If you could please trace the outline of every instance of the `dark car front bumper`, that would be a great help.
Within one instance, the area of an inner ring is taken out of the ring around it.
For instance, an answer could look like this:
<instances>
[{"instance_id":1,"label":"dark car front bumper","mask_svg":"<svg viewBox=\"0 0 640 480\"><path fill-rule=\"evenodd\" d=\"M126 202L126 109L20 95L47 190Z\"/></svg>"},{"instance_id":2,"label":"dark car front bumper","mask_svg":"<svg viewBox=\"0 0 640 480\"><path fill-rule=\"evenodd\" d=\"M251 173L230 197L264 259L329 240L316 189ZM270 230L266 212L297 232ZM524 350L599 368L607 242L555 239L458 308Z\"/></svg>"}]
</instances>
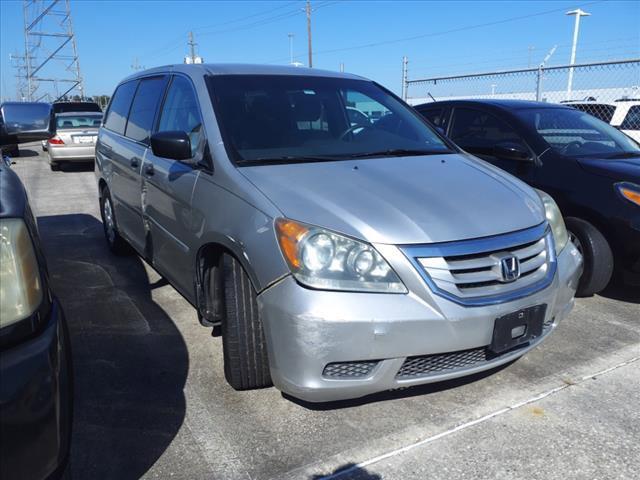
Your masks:
<instances>
[{"instance_id":1,"label":"dark car front bumper","mask_svg":"<svg viewBox=\"0 0 640 480\"><path fill-rule=\"evenodd\" d=\"M0 452L0 476L3 480L20 479L31 479L35 480L57 478L64 472L69 454L72 413L72 371L69 342L63 311L58 302L54 300L45 326L37 335L0 353Z\"/></svg>"}]
</instances>

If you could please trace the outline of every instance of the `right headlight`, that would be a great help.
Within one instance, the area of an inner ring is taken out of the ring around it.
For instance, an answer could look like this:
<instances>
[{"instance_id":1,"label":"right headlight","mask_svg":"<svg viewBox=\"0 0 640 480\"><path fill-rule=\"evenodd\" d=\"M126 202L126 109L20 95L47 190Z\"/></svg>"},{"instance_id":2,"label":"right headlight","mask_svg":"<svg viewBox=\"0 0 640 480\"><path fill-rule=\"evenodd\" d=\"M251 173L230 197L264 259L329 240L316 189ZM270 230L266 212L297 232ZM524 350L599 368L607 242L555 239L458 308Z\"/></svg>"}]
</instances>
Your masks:
<instances>
[{"instance_id":1,"label":"right headlight","mask_svg":"<svg viewBox=\"0 0 640 480\"><path fill-rule=\"evenodd\" d=\"M540 190L536 190L542 201L545 209L546 218L552 230L555 246L556 255L560 253L566 245L568 241L568 235L561 212L556 203L550 195Z\"/></svg>"},{"instance_id":2,"label":"right headlight","mask_svg":"<svg viewBox=\"0 0 640 480\"><path fill-rule=\"evenodd\" d=\"M304 224L288 219L280 218L275 221L276 235L282 252L295 278L302 284L316 289L350 291L390 293L407 293L405 286L383 257L369 244L350 238L322 228Z\"/></svg>"},{"instance_id":3,"label":"right headlight","mask_svg":"<svg viewBox=\"0 0 640 480\"><path fill-rule=\"evenodd\" d=\"M618 193L625 199L639 206L640 206L640 186L629 182L620 182L615 184L615 187Z\"/></svg>"},{"instance_id":4,"label":"right headlight","mask_svg":"<svg viewBox=\"0 0 640 480\"><path fill-rule=\"evenodd\" d=\"M22 219L16 218L5 218L0 220L0 328L13 324L30 316L39 306L43 298L42 288L37 260L27 228Z\"/></svg>"}]
</instances>

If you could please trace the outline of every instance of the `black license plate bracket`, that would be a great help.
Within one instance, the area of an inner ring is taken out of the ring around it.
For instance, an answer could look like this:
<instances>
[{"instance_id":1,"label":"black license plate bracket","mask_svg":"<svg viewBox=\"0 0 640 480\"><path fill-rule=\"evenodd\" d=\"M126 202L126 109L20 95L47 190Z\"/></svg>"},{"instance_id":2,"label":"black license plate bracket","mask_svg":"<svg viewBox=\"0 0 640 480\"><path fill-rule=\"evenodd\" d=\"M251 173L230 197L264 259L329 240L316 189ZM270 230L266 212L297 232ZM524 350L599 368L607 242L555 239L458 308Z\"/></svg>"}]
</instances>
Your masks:
<instances>
[{"instance_id":1,"label":"black license plate bracket","mask_svg":"<svg viewBox=\"0 0 640 480\"><path fill-rule=\"evenodd\" d=\"M545 303L516 311L500 317L495 320L492 341L488 349L495 354L499 354L531 341L538 337L542 334L544 320L547 307Z\"/></svg>"}]
</instances>

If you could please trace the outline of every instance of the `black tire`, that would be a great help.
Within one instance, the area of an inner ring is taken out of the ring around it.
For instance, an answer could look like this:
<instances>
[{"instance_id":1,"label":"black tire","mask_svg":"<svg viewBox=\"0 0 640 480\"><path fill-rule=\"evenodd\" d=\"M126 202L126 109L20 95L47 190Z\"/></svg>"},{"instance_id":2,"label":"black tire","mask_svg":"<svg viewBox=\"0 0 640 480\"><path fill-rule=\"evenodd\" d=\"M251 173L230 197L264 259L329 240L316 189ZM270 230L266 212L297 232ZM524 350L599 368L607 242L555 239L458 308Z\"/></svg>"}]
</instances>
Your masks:
<instances>
[{"instance_id":1,"label":"black tire","mask_svg":"<svg viewBox=\"0 0 640 480\"><path fill-rule=\"evenodd\" d=\"M60 169L60 164L56 162L50 162L50 167L51 171L59 171Z\"/></svg>"},{"instance_id":2,"label":"black tire","mask_svg":"<svg viewBox=\"0 0 640 480\"><path fill-rule=\"evenodd\" d=\"M566 217L565 223L571 239L583 256L584 268L577 290L576 295L580 297L592 296L605 288L611 280L614 264L613 255L608 242L599 230L589 222L575 217Z\"/></svg>"},{"instance_id":3,"label":"black tire","mask_svg":"<svg viewBox=\"0 0 640 480\"><path fill-rule=\"evenodd\" d=\"M272 386L265 337L256 299L256 293L247 274L238 260L229 255L224 255L223 262L225 317L222 323L222 334L225 376L229 384L236 390L246 390Z\"/></svg>"},{"instance_id":4,"label":"black tire","mask_svg":"<svg viewBox=\"0 0 640 480\"><path fill-rule=\"evenodd\" d=\"M100 198L100 209L105 237L110 250L117 255L126 255L131 253L131 248L127 242L119 234L113 205L108 188L105 187Z\"/></svg>"}]
</instances>

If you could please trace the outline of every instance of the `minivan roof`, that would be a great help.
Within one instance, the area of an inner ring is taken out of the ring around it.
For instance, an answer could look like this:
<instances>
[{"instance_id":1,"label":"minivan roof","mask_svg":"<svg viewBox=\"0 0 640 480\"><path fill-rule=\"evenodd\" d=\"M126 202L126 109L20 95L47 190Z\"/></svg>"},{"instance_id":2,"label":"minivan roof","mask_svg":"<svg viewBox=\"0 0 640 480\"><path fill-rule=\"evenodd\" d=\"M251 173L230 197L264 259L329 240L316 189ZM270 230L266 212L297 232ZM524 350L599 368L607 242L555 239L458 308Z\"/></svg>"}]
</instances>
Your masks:
<instances>
[{"instance_id":1,"label":"minivan roof","mask_svg":"<svg viewBox=\"0 0 640 480\"><path fill-rule=\"evenodd\" d=\"M368 80L362 77L353 74L336 72L325 70L302 67L275 65L245 64L234 63L229 63L225 64L176 64L157 67L138 72L124 79L123 82L154 73L169 72L179 72L191 75L200 75L204 74L217 75L281 75L306 76Z\"/></svg>"}]
</instances>

